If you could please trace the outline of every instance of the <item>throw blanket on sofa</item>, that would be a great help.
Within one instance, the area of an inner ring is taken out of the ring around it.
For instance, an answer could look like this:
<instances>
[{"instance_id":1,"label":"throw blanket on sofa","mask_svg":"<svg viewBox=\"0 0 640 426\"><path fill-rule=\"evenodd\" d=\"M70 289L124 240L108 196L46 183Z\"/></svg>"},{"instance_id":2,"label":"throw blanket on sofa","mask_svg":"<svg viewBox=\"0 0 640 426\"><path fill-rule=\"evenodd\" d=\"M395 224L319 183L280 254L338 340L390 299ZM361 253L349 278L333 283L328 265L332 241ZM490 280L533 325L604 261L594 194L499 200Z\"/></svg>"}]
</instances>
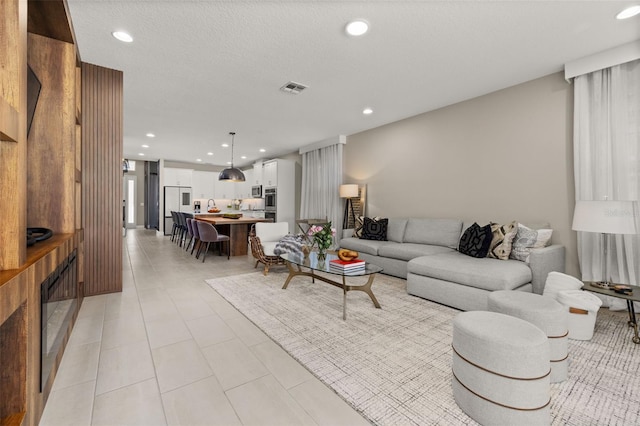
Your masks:
<instances>
[{"instance_id":1,"label":"throw blanket on sofa","mask_svg":"<svg viewBox=\"0 0 640 426\"><path fill-rule=\"evenodd\" d=\"M292 235L290 234L283 237L276 245L274 249L274 255L280 255L286 253L301 254L304 238L302 235Z\"/></svg>"}]
</instances>

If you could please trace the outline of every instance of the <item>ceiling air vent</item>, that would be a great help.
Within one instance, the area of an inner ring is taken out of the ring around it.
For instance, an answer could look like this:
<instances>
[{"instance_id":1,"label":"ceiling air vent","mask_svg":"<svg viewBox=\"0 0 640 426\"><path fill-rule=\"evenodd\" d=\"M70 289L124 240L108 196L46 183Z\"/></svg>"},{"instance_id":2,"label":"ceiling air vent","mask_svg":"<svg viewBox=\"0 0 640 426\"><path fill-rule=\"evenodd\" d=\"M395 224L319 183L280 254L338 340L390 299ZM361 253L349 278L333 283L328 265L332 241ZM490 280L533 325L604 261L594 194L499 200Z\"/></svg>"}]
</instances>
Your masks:
<instances>
[{"instance_id":1,"label":"ceiling air vent","mask_svg":"<svg viewBox=\"0 0 640 426\"><path fill-rule=\"evenodd\" d=\"M302 91L308 87L302 84L291 81L286 84L279 89L282 91L291 94L298 94Z\"/></svg>"}]
</instances>

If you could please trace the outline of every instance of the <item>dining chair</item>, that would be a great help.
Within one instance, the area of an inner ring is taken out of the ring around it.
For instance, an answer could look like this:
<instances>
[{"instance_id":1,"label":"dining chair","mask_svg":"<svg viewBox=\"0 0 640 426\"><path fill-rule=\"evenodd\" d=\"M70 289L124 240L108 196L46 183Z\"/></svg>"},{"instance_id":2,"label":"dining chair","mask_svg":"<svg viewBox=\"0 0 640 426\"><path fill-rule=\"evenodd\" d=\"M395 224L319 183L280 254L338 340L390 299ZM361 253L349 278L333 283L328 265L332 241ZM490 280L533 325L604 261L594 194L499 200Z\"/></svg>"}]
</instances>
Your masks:
<instances>
[{"instance_id":1,"label":"dining chair","mask_svg":"<svg viewBox=\"0 0 640 426\"><path fill-rule=\"evenodd\" d=\"M230 240L229 236L225 235L219 234L216 229L213 225L207 222L200 221L196 221L198 228L199 236L201 244L198 250L199 255L205 242L206 246L203 256L202 261L203 263L211 243L220 243L219 252L221 256L222 253L222 245L225 241L227 244L227 254L228 260L230 257Z\"/></svg>"}]
</instances>

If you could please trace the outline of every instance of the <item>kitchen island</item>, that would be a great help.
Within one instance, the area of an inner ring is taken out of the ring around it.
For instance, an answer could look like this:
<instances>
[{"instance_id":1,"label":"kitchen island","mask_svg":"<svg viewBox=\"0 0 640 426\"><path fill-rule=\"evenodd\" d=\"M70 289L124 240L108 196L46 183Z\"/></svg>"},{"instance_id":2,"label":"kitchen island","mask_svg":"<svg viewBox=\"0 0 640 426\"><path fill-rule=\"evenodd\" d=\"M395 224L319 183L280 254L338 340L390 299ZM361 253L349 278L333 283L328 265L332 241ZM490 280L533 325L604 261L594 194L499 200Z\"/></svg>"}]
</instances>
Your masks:
<instances>
[{"instance_id":1,"label":"kitchen island","mask_svg":"<svg viewBox=\"0 0 640 426\"><path fill-rule=\"evenodd\" d=\"M194 219L214 224L219 234L228 235L230 238L230 255L235 256L248 255L248 244L249 230L252 225L258 222L271 222L271 219L266 219L243 217L237 219L225 218L221 216L214 216L197 214Z\"/></svg>"}]
</instances>

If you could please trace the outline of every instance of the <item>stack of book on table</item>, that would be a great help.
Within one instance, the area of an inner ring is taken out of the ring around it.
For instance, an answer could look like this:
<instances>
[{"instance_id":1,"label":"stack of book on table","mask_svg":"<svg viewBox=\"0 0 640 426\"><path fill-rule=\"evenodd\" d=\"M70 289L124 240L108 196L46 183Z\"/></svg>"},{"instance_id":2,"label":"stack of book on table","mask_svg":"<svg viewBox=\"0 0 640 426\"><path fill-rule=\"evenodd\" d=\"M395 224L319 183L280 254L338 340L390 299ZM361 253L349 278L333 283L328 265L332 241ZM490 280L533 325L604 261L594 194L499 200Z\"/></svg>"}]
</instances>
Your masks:
<instances>
[{"instance_id":1,"label":"stack of book on table","mask_svg":"<svg viewBox=\"0 0 640 426\"><path fill-rule=\"evenodd\" d=\"M349 261L345 261L340 259L334 259L329 262L330 264L330 269L335 271L344 273L355 272L359 272L365 270L365 261L361 259L357 259Z\"/></svg>"}]
</instances>

